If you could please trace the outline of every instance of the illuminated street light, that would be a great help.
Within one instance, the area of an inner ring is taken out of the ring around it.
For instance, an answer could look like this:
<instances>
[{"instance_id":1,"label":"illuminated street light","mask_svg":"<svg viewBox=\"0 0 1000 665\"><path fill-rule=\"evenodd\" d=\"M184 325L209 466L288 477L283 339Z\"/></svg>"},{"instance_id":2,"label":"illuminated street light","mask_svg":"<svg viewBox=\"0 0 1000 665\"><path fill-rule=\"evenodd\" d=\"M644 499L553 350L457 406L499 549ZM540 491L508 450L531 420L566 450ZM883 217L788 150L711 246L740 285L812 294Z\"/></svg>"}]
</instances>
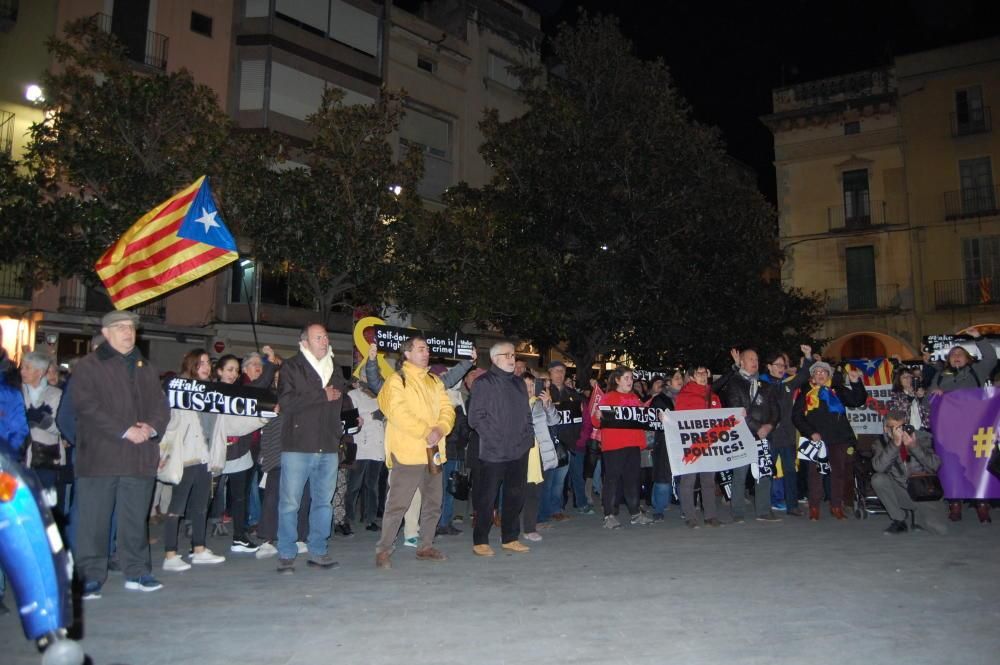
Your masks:
<instances>
[{"instance_id":1,"label":"illuminated street light","mask_svg":"<svg viewBox=\"0 0 1000 665\"><path fill-rule=\"evenodd\" d=\"M36 84L29 84L25 90L25 97L28 101L33 103L37 102L44 101L43 90Z\"/></svg>"}]
</instances>

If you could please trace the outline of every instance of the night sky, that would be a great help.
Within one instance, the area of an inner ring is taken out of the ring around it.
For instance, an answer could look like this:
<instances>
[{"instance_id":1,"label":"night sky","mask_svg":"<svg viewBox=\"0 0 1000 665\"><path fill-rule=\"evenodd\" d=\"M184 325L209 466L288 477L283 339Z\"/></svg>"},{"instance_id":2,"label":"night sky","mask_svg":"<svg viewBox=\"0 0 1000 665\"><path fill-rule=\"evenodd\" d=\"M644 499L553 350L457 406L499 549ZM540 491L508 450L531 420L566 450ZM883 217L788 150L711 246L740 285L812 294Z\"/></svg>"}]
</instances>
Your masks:
<instances>
[{"instance_id":1,"label":"night sky","mask_svg":"<svg viewBox=\"0 0 1000 665\"><path fill-rule=\"evenodd\" d=\"M730 154L756 170L763 193L773 202L775 189L772 136L758 118L771 111L771 88L889 64L893 56L1000 34L1000 0L917 0L910 2L874 0L843 0L832 4L806 0L742 0L728 3L681 0L524 0L542 13L545 33L552 34L560 22L576 20L579 9L618 16L624 33L635 43L641 58L664 58L679 89L689 101L699 121L721 127Z\"/></svg>"}]
</instances>

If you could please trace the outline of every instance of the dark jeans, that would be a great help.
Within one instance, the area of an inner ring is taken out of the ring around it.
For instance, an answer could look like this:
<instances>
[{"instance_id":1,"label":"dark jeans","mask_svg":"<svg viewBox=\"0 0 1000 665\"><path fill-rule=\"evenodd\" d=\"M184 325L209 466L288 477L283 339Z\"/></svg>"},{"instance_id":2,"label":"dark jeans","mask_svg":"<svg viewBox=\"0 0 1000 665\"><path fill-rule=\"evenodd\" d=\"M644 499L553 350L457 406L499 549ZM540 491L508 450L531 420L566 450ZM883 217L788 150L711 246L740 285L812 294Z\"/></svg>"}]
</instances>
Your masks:
<instances>
[{"instance_id":1,"label":"dark jeans","mask_svg":"<svg viewBox=\"0 0 1000 665\"><path fill-rule=\"evenodd\" d=\"M234 540L245 540L247 531L247 520L248 484L253 471L252 467L246 470L222 475L213 501L212 512L213 516L222 516L226 494L223 490L223 485L228 484L229 513L232 518Z\"/></svg>"},{"instance_id":2,"label":"dark jeans","mask_svg":"<svg viewBox=\"0 0 1000 665\"><path fill-rule=\"evenodd\" d=\"M617 497L620 491L631 516L638 515L640 511L639 502L639 488L641 465L641 453L639 447L631 446L618 450L606 451L602 452L602 464L604 471L604 477L602 491L602 501L605 516L614 515L617 511Z\"/></svg>"},{"instance_id":3,"label":"dark jeans","mask_svg":"<svg viewBox=\"0 0 1000 665\"><path fill-rule=\"evenodd\" d=\"M181 515L186 515L192 525L192 535L191 542L193 547L203 547L206 543L207 515L212 478L206 464L197 464L184 467L181 481L173 488L167 516L164 525L164 547L166 552L176 552L178 545L178 532Z\"/></svg>"},{"instance_id":4,"label":"dark jeans","mask_svg":"<svg viewBox=\"0 0 1000 665\"><path fill-rule=\"evenodd\" d=\"M522 523L522 528L524 533L532 533L537 531L537 521L539 504L543 490L543 483L527 483L525 491L525 499L521 517Z\"/></svg>"},{"instance_id":5,"label":"dark jeans","mask_svg":"<svg viewBox=\"0 0 1000 665\"><path fill-rule=\"evenodd\" d=\"M458 460L449 459L445 464L443 468L442 479L442 503L441 512L438 524L439 527L446 527L450 525L454 516L454 498L447 490L449 478L453 472L457 470L459 464Z\"/></svg>"},{"instance_id":6,"label":"dark jeans","mask_svg":"<svg viewBox=\"0 0 1000 665\"><path fill-rule=\"evenodd\" d=\"M56 494L56 505L51 509L58 525L62 527L67 523L69 514L67 510L66 498L67 482L72 482L72 477L67 478L65 468L53 469L36 468L31 470L35 472L39 482L43 489L54 490Z\"/></svg>"},{"instance_id":7,"label":"dark jeans","mask_svg":"<svg viewBox=\"0 0 1000 665\"><path fill-rule=\"evenodd\" d=\"M384 462L377 460L357 460L349 472L348 483L344 503L347 523L354 519L357 501L361 497L363 510L362 523L369 524L376 520L378 505L378 490L379 478Z\"/></svg>"},{"instance_id":8,"label":"dark jeans","mask_svg":"<svg viewBox=\"0 0 1000 665\"><path fill-rule=\"evenodd\" d=\"M844 501L844 487L851 460L847 453L848 445L838 444L832 445L827 442L827 446L830 468L830 508L842 508ZM809 481L809 504L811 508L820 506L823 498L823 477L819 472L819 466L809 461L808 477Z\"/></svg>"},{"instance_id":9,"label":"dark jeans","mask_svg":"<svg viewBox=\"0 0 1000 665\"><path fill-rule=\"evenodd\" d=\"M523 456L515 460L504 462L492 462L480 460L477 484L473 488L476 517L474 535L474 545L488 544L492 521L493 508L501 486L503 486L503 499L501 509L501 543L507 543L517 540L520 532L519 520L525 501L525 487L527 483L528 451Z\"/></svg>"},{"instance_id":10,"label":"dark jeans","mask_svg":"<svg viewBox=\"0 0 1000 665\"><path fill-rule=\"evenodd\" d=\"M77 571L83 580L104 583L107 577L109 538L112 513L117 514L117 553L121 568L127 578L136 578L151 573L150 552L148 537L148 519L156 478L145 477L109 476L105 477L82 477L77 479L78 523L75 558Z\"/></svg>"},{"instance_id":11,"label":"dark jeans","mask_svg":"<svg viewBox=\"0 0 1000 665\"><path fill-rule=\"evenodd\" d=\"M585 452L574 452L570 454L569 477L573 495L575 507L579 509L585 508L589 503L586 493L584 472L585 464Z\"/></svg>"}]
</instances>

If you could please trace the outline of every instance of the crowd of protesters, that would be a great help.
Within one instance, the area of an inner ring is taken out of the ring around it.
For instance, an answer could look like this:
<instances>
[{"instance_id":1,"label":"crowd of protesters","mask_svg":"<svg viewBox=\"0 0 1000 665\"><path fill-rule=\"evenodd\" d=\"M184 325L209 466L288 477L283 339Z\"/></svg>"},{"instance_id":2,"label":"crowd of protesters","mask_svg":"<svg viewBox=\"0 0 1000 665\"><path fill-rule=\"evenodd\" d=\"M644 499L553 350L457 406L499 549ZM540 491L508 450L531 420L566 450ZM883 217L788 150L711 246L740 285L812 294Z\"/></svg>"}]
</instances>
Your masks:
<instances>
[{"instance_id":1,"label":"crowd of protesters","mask_svg":"<svg viewBox=\"0 0 1000 665\"><path fill-rule=\"evenodd\" d=\"M560 360L533 370L516 357L514 345L503 341L490 347L488 367L477 367L477 355L450 368L432 361L427 341L418 336L403 342L394 373L383 377L373 346L359 376L345 379L334 362L326 327L315 323L302 328L298 353L284 360L268 346L241 359L229 354L215 360L204 349L192 349L172 368L154 368L137 348L137 317L125 311L104 316L101 333L67 379L44 352L25 353L18 369L0 355L5 384L20 388L27 432L22 458L34 471L73 550L85 600L99 598L109 570L121 570L129 590L154 591L163 586L152 570L150 522L162 523L162 569L170 574L224 563L227 556L277 557L277 572L293 573L300 557L316 568L337 567L329 551L330 535L353 536L353 523L378 534L374 565L389 569L398 543L414 548L416 559L440 563L448 557L434 546L435 538L459 536L455 500L469 502L474 556L495 557L490 534L497 526L502 550L523 555L559 522L601 511L603 528L648 527L675 511L690 529L745 522L748 498L756 521L773 524L787 517L818 520L825 501L832 519L845 520L854 500L855 459L863 447L847 419L846 408L864 406L867 394L860 371L852 367L836 369L804 344L792 355L782 351L761 355L752 348L732 349L732 366L718 374L700 363L640 381L624 366L577 386ZM912 473L935 473L939 464L930 431L929 402L934 394L985 384L997 366L993 345L979 342L980 361L956 346L942 365L897 366L883 435L866 447L873 474L870 480L890 518L889 534L907 531L906 511L931 530L943 531L934 514L940 504L914 505L905 490ZM740 408L755 439L768 439L778 472L749 478L749 464L721 477L715 473L672 474L664 432L602 427L597 406L652 406L665 411ZM276 395L275 418L223 415L168 407L160 369L186 379L268 389ZM157 483L163 440L174 441L184 469L173 484ZM827 444L828 468L796 458L799 437ZM209 535L231 537L228 553L208 549ZM342 424L345 413L357 409L358 425L350 434ZM988 502L975 502L979 521L990 522ZM962 501L951 500L949 519L961 520ZM5 437L25 437L5 422Z\"/></svg>"}]
</instances>

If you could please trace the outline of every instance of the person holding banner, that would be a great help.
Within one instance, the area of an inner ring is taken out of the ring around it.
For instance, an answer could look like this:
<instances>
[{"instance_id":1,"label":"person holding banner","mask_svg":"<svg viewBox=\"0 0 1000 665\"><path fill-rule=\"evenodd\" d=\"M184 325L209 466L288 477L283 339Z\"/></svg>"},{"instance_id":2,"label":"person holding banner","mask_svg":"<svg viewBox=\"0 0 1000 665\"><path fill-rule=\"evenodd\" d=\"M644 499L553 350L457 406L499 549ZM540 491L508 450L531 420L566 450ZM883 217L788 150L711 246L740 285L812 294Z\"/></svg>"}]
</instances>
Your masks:
<instances>
[{"instance_id":1,"label":"person holding banner","mask_svg":"<svg viewBox=\"0 0 1000 665\"><path fill-rule=\"evenodd\" d=\"M681 475L674 471L676 475L680 475L680 498L682 514L689 528L698 528L699 524L696 514L694 499L695 480L700 481L704 524L710 527L718 527L722 525L717 515L715 472L692 473ZM675 399L675 407L676 411L711 409L722 408L720 397L712 391L709 382L712 373L705 365L695 365L687 369L686 376L687 380Z\"/></svg>"},{"instance_id":2,"label":"person holding banner","mask_svg":"<svg viewBox=\"0 0 1000 665\"><path fill-rule=\"evenodd\" d=\"M618 491L622 492L630 517L630 525L651 525L653 520L641 512L639 499L641 464L641 451L646 445L645 431L635 429L615 429L603 427L600 414L593 416L593 425L602 431L602 462L604 469L602 488L602 501L604 513L604 529L620 529L620 524L616 516ZM630 368L619 366L608 376L608 390L601 402L601 407L629 406L638 407L645 405L633 391L633 374Z\"/></svg>"},{"instance_id":3,"label":"person holding banner","mask_svg":"<svg viewBox=\"0 0 1000 665\"><path fill-rule=\"evenodd\" d=\"M179 483L174 486L164 525L164 542L165 554L163 570L177 572L189 570L192 564L217 564L225 561L225 557L215 554L206 547L207 515L212 484L212 474L208 466L211 434L215 424L216 414L176 408L172 408L166 434L178 436L183 463L183 474ZM210 380L212 364L208 353L202 349L193 349L182 358L180 377L206 382ZM184 561L178 554L178 535L181 516L186 516L191 524L191 564Z\"/></svg>"},{"instance_id":4,"label":"person holding banner","mask_svg":"<svg viewBox=\"0 0 1000 665\"><path fill-rule=\"evenodd\" d=\"M793 406L793 422L802 436L816 442L825 442L829 459L831 482L830 513L836 520L847 520L843 510L845 481L849 466L848 449L856 444L856 437L847 416L845 407L857 408L866 404L867 392L862 381L862 371L853 368L849 369L847 375L848 380L835 388L832 384L832 368L827 362L819 361L812 365L809 372L810 382L808 389L801 391ZM820 514L820 507L823 497L823 481L817 464L809 463L809 520L818 521Z\"/></svg>"},{"instance_id":5,"label":"person holding banner","mask_svg":"<svg viewBox=\"0 0 1000 665\"><path fill-rule=\"evenodd\" d=\"M747 348L741 351L732 348L731 353L735 363L731 371L713 384L713 388L719 395L725 408L742 408L746 414L747 424L759 447L768 446L765 453L770 456L768 439L778 421L779 411L774 391L769 383L761 381L759 375L759 358L756 350ZM771 473L760 472L755 485L755 503L756 521L778 522L782 519L777 517L771 508ZM731 506L733 523L744 522L744 507L746 478L751 466L745 465L733 469L732 494Z\"/></svg>"},{"instance_id":6,"label":"person holding banner","mask_svg":"<svg viewBox=\"0 0 1000 665\"><path fill-rule=\"evenodd\" d=\"M760 377L763 382L770 383L775 394L779 413L776 426L770 437L772 452L780 459L786 512L791 516L802 516L803 512L798 507L798 479L796 469L796 449L797 435L792 419L794 400L799 390L809 382L809 370L813 362L811 346L801 344L800 349L803 355L802 364L798 372L789 376L787 372L789 365L789 356L783 352L774 353L765 358L768 372Z\"/></svg>"},{"instance_id":7,"label":"person holding banner","mask_svg":"<svg viewBox=\"0 0 1000 665\"><path fill-rule=\"evenodd\" d=\"M584 472L586 452L586 445L580 446L581 431L583 426L583 412L586 400L583 395L567 385L566 380L567 367L562 361L554 360L549 365L549 377L551 382L548 389L559 418L559 423L552 428L556 436L570 451L569 478L576 510L581 514L592 515L594 511L587 498ZM558 491L559 501L561 505L562 487ZM563 507L559 505L554 513L561 513Z\"/></svg>"},{"instance_id":8,"label":"person holding banner","mask_svg":"<svg viewBox=\"0 0 1000 665\"><path fill-rule=\"evenodd\" d=\"M946 367L936 374L931 383L931 398L956 390L982 387L984 383L990 379L998 361L996 351L991 342L981 338L981 333L974 327L965 331L974 338L981 357L978 362L963 346L954 346L948 351ZM954 521L961 521L962 503L949 497L949 520ZM977 515L981 523L990 523L989 503L980 500L976 505Z\"/></svg>"}]
</instances>

